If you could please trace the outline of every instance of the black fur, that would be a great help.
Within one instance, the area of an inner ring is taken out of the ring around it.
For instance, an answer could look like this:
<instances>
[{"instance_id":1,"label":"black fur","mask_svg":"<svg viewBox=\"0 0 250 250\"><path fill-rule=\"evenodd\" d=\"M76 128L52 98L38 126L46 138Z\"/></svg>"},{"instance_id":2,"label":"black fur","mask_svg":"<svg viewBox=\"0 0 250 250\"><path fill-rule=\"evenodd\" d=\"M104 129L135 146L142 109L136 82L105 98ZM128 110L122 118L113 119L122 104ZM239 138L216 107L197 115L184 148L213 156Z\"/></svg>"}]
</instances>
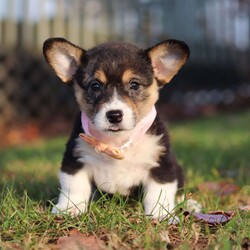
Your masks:
<instances>
[{"instance_id":1,"label":"black fur","mask_svg":"<svg viewBox=\"0 0 250 250\"><path fill-rule=\"evenodd\" d=\"M79 170L83 167L83 164L77 161L77 157L75 157L73 153L75 146L76 148L76 143L75 139L79 137L79 134L83 132L83 130L81 124L81 115L82 114L78 113L75 119L73 130L69 139L66 145L66 148L62 162L61 170L66 173L73 175Z\"/></svg>"},{"instance_id":2,"label":"black fur","mask_svg":"<svg viewBox=\"0 0 250 250\"><path fill-rule=\"evenodd\" d=\"M163 183L171 182L177 179L178 181L178 188L182 188L184 184L184 179L183 172L170 148L169 136L166 129L158 114L148 132L157 135L163 135L161 140L161 144L165 147L166 151L165 154L161 155L158 161L160 166L156 168L152 168L150 171L152 177L156 182ZM77 161L77 157L74 156L74 149L76 145L76 140L79 136L80 133L84 132L82 128L81 121L81 115L79 112L76 117L74 126L70 137L67 143L62 163L61 170L66 173L73 175L85 165ZM131 187L131 190L135 189L137 187Z\"/></svg>"},{"instance_id":3,"label":"black fur","mask_svg":"<svg viewBox=\"0 0 250 250\"><path fill-rule=\"evenodd\" d=\"M182 169L176 160L175 155L171 152L170 141L169 137L168 132L159 115L157 115L154 122L148 132L154 134L159 135L163 135L161 141L162 145L166 148L166 153L160 156L158 161L160 166L156 168L152 168L151 171L151 175L154 180L160 183L165 183L174 181L176 178L178 181L178 188L183 188L184 184L184 177Z\"/></svg>"}]
</instances>

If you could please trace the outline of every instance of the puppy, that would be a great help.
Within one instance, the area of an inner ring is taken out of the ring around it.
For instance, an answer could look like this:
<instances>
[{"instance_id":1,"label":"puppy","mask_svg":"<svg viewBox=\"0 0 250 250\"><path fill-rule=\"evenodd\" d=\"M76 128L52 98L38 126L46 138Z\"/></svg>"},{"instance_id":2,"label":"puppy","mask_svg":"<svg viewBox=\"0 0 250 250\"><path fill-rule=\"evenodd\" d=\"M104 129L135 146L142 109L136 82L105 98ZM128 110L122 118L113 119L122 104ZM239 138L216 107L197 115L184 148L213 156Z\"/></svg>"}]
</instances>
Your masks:
<instances>
[{"instance_id":1,"label":"puppy","mask_svg":"<svg viewBox=\"0 0 250 250\"><path fill-rule=\"evenodd\" d=\"M159 89L171 80L188 59L189 55L189 48L184 42L175 40L166 40L148 49L144 50L127 43L106 43L88 50L83 49L62 38L52 38L45 41L43 48L44 56L59 78L65 83L72 85L80 111L76 118L74 127L66 147L59 176L61 188L58 204L54 206L52 213L64 212L76 215L87 210L93 187L112 194L119 193L127 197L137 186L142 186L144 194L143 198L145 214L150 215L154 218L161 220L169 217L175 206L175 196L178 188L182 188L184 183L182 171L171 152L168 135L163 124L160 120L155 107L159 94Z\"/></svg>"}]
</instances>

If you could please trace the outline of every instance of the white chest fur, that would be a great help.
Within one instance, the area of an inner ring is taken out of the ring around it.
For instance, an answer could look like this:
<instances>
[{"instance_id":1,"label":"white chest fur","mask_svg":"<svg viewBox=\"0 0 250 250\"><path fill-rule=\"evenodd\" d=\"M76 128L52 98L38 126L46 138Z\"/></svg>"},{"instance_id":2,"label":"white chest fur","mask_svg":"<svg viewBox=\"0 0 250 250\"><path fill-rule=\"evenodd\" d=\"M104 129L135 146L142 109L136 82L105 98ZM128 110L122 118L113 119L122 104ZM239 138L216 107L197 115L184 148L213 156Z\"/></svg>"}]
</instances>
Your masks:
<instances>
[{"instance_id":1,"label":"white chest fur","mask_svg":"<svg viewBox=\"0 0 250 250\"><path fill-rule=\"evenodd\" d=\"M152 135L146 134L138 144L125 150L124 153L124 159L120 160L115 159L105 154L96 152L95 149L90 146L80 139L77 139L77 145L74 152L80 162L81 161L84 165L84 171L87 171L88 177L94 181L99 189L111 193L117 192L123 195L127 195L131 187L136 186L147 181L150 168L158 166L159 155L163 153L165 149L159 142L161 136Z\"/></svg>"}]
</instances>

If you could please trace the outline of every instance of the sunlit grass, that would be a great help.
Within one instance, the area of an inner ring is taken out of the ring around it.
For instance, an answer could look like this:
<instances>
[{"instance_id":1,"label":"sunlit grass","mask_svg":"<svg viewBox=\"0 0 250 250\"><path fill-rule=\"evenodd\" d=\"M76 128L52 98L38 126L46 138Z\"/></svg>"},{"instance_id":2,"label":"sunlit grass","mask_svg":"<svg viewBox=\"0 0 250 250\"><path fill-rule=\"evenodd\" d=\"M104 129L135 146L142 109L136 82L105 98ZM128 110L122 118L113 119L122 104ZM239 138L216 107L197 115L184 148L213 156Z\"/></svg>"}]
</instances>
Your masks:
<instances>
[{"instance_id":1,"label":"sunlit grass","mask_svg":"<svg viewBox=\"0 0 250 250\"><path fill-rule=\"evenodd\" d=\"M234 178L236 182L243 185L248 183L249 181L247 177L250 175L250 167L249 169L250 156L249 152L250 146L250 112L244 112L237 115L226 115L210 118L197 120L171 125L171 131L172 143L174 150L185 169L188 179L190 185L196 185L197 182L225 176Z\"/></svg>"},{"instance_id":2,"label":"sunlit grass","mask_svg":"<svg viewBox=\"0 0 250 250\"><path fill-rule=\"evenodd\" d=\"M106 235L110 249L166 249L166 244L162 239L162 233L168 230L174 235L175 231L171 229L166 221L159 223L151 223L150 219L143 215L143 208L141 203L132 199L124 199L118 195L111 198L104 195L98 201L91 203L89 212L77 218L64 217L59 219L50 214L51 206L58 194L59 185L57 175L67 137L38 141L30 145L26 145L0 150L0 185L1 189L0 198L0 233L3 249L13 248L17 246L27 249L42 249L50 244L54 244L60 236L67 235L72 228L76 228L85 233L94 234L100 237ZM186 193L192 192L202 205L205 211L225 209L235 209L237 216L227 224L217 228L216 234L199 228L193 221L183 222L181 212L177 212L181 220L180 226L175 228L178 239L182 243L178 249L189 249L195 235L200 232L206 242L221 249L228 249L233 245L239 247L243 239L250 235L250 218L249 213L241 213L237 210L238 200L236 196L221 197L215 194L203 194L196 189L198 184L208 180L218 181L229 178L243 189L239 193L249 198L250 192L249 182L250 142L250 111L241 113L170 124L170 131L173 149L184 169L186 174L187 184Z\"/></svg>"}]
</instances>

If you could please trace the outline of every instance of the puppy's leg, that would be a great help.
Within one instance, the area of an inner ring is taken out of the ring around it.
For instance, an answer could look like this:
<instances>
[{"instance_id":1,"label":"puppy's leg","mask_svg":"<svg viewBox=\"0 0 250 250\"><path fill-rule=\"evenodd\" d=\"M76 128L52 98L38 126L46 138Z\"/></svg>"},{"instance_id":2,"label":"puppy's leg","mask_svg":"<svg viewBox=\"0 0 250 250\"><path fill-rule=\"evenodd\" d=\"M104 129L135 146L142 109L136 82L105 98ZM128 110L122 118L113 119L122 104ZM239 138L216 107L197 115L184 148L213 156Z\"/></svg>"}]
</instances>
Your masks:
<instances>
[{"instance_id":1,"label":"puppy's leg","mask_svg":"<svg viewBox=\"0 0 250 250\"><path fill-rule=\"evenodd\" d=\"M175 207L175 197L177 190L177 180L175 181L162 184L163 183L158 183L153 179L149 179L145 186L144 187L145 194L144 201L144 205L145 213L148 215L152 215L153 219L161 220L169 218L171 219L171 212L172 214Z\"/></svg>"},{"instance_id":2,"label":"puppy's leg","mask_svg":"<svg viewBox=\"0 0 250 250\"><path fill-rule=\"evenodd\" d=\"M65 213L69 213L74 216L86 211L91 193L91 184L87 173L85 169L83 168L73 175L60 171L59 176L61 187L61 191L57 205L53 206L52 213L58 213L62 212Z\"/></svg>"}]
</instances>

